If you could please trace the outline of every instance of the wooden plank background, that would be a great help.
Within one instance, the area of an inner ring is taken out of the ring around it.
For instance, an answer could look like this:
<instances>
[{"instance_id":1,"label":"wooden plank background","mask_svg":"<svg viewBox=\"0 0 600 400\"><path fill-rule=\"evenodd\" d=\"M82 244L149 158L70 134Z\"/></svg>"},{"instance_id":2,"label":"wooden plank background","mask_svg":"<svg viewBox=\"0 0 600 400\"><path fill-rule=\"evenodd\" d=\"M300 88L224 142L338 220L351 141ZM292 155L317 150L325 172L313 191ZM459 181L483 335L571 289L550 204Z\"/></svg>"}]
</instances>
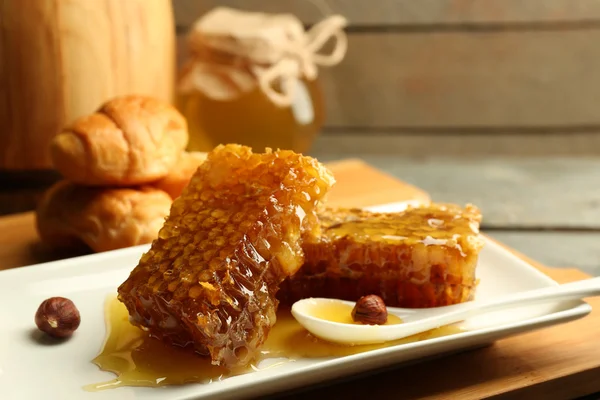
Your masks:
<instances>
[{"instance_id":1,"label":"wooden plank background","mask_svg":"<svg viewBox=\"0 0 600 400\"><path fill-rule=\"evenodd\" d=\"M600 111L596 99L600 98L600 15L600 2L595 0L332 0L325 1L307 0L279 1L275 0L173 0L178 30L183 35L196 18L213 7L223 5L249 10L273 12L293 12L309 25L331 12L343 14L349 19L349 51L344 61L336 67L322 70L321 78L324 86L328 113L327 130L335 130L379 128L401 133L417 129L436 132L461 131L493 132L499 129L534 131L559 129L565 132L595 130L600 126Z\"/></svg>"},{"instance_id":2,"label":"wooden plank background","mask_svg":"<svg viewBox=\"0 0 600 400\"><path fill-rule=\"evenodd\" d=\"M226 6L252 11L261 11L273 13L293 13L307 23L315 23L330 13L340 13L347 17L353 26L374 25L379 26L457 24L474 23L525 23L581 21L600 19L600 3L596 0L366 0L192 0L173 0L176 19L181 26L189 26L202 13L211 8L218 6Z\"/></svg>"},{"instance_id":3,"label":"wooden plank background","mask_svg":"<svg viewBox=\"0 0 600 400\"><path fill-rule=\"evenodd\" d=\"M593 157L600 154L600 131L595 129L569 132L561 130L490 130L481 132L462 129L449 129L439 132L431 132L415 130L411 132L384 131L379 129L359 130L354 129L330 132L321 135L313 147L313 152L337 154L341 157L349 155L360 158L366 156L375 158L389 155L399 158L421 159L426 158L460 158L468 157L473 159L493 157L504 157L508 163L511 159L529 158L568 157Z\"/></svg>"}]
</instances>

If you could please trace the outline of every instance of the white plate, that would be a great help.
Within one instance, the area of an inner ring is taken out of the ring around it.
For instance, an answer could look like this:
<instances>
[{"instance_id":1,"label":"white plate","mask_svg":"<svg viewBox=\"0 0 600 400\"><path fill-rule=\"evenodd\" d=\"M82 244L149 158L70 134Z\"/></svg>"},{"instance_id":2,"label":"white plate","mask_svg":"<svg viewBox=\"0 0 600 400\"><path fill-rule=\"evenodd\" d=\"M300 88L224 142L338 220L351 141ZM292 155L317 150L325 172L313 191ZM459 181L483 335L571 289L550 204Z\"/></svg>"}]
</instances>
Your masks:
<instances>
[{"instance_id":1,"label":"white plate","mask_svg":"<svg viewBox=\"0 0 600 400\"><path fill-rule=\"evenodd\" d=\"M156 389L127 387L92 393L82 390L83 385L114 379L114 375L101 371L91 361L97 354L105 337L104 305L107 295L115 293L117 287L127 276L147 246L132 248L64 260L0 272L0 398L5 400L22 399L98 400L107 399L173 399L236 398L262 395L299 387L349 375L485 345L508 336L581 318L592 310L585 302L567 302L512 310L465 321L468 332L332 359L303 359L277 367L230 378L210 384L194 384ZM487 240L478 264L478 275L481 281L477 297L488 299L505 294L555 285L554 281L495 243ZM32 339L35 332L34 315L39 304L50 296L64 296L73 300L81 312L82 322L76 334L68 341L59 345L41 345ZM377 207L378 211L396 211L406 205L396 203L392 205Z\"/></svg>"}]
</instances>

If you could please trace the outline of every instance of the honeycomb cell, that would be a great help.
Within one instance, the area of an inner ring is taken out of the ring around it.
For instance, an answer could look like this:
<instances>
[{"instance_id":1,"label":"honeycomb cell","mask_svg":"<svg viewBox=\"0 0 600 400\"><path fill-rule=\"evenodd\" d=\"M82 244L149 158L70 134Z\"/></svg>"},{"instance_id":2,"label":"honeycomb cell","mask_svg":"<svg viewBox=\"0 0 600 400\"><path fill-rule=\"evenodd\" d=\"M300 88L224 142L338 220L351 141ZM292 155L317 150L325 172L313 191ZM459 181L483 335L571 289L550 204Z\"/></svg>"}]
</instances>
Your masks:
<instances>
[{"instance_id":1,"label":"honeycomb cell","mask_svg":"<svg viewBox=\"0 0 600 400\"><path fill-rule=\"evenodd\" d=\"M191 346L199 353L210 356L213 363L232 368L245 366L253 359L275 321L277 287L284 279L298 270L304 260L301 246L304 240L314 240L321 230L314 210L334 181L329 171L314 159L287 151L267 151L262 154L253 153L247 146L225 145L214 149L197 171L184 191L173 203L170 214L149 251L144 254L125 282L118 287L119 298L127 307L133 323L147 329L155 337L178 346ZM159 265L166 267L161 272ZM165 276L166 269L172 271Z\"/></svg>"},{"instance_id":2,"label":"honeycomb cell","mask_svg":"<svg viewBox=\"0 0 600 400\"><path fill-rule=\"evenodd\" d=\"M419 207L411 207L400 213L373 213L355 209L336 209L326 208L318 213L323 233L316 241L304 242L305 262L301 269L281 284L278 298L284 303L290 304L305 297L328 297L355 301L362 296L372 294L382 296L387 306L404 307L430 307L454 304L466 301L473 297L477 282L475 271L479 253L484 243L479 234L481 214L477 207L468 204L465 208L449 204L432 204Z\"/></svg>"}]
</instances>

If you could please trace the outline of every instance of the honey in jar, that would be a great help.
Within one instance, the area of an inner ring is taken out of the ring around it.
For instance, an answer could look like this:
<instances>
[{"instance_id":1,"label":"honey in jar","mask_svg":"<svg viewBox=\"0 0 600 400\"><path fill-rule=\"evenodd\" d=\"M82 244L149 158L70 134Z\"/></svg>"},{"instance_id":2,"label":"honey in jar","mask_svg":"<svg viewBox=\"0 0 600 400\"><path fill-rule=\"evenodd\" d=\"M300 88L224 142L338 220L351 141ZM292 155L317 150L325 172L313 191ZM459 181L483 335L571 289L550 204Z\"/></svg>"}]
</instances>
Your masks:
<instances>
[{"instance_id":1,"label":"honey in jar","mask_svg":"<svg viewBox=\"0 0 600 400\"><path fill-rule=\"evenodd\" d=\"M189 151L209 151L220 143L238 143L250 146L256 151L263 151L265 147L290 149L299 152L307 152L322 126L325 118L325 108L318 77L318 66L331 66L342 60L346 50L346 38L342 29L346 23L345 18L335 15L320 22L307 31L294 15L254 13L219 7L206 14L193 25L188 37L189 59L182 69L178 84L177 105L188 121L190 133ZM319 54L320 49L333 38L335 42L329 55Z\"/></svg>"}]
</instances>

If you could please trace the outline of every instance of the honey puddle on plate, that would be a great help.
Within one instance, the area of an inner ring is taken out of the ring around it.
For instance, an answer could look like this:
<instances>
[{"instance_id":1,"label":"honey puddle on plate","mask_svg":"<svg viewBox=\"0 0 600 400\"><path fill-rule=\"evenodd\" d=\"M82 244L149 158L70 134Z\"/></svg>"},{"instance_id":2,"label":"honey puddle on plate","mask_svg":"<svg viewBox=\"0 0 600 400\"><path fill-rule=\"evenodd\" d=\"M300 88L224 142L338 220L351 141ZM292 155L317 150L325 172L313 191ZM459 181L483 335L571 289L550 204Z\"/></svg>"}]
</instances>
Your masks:
<instances>
[{"instance_id":1,"label":"honey puddle on plate","mask_svg":"<svg viewBox=\"0 0 600 400\"><path fill-rule=\"evenodd\" d=\"M220 380L230 376L263 369L256 366L243 370L232 372L220 367L211 365L209 360L187 350L167 345L160 341L151 337L144 331L130 324L126 307L113 296L107 300L105 308L107 328L107 336L100 353L93 361L101 370L114 373L117 377L110 381L88 385L83 388L88 391L96 391L126 386L156 387L189 383L208 383ZM276 358L284 358L291 361L301 358L340 357L386 347L444 336L462 332L461 328L454 326L443 327L404 339L375 345L348 346L338 345L320 340L308 333L292 316L289 308L280 308L277 315L277 321L261 351L261 357L257 365L264 360ZM324 309L322 317L339 322L353 323L350 316L351 307ZM401 322L390 316L388 324ZM283 364L279 362L267 368Z\"/></svg>"}]
</instances>

